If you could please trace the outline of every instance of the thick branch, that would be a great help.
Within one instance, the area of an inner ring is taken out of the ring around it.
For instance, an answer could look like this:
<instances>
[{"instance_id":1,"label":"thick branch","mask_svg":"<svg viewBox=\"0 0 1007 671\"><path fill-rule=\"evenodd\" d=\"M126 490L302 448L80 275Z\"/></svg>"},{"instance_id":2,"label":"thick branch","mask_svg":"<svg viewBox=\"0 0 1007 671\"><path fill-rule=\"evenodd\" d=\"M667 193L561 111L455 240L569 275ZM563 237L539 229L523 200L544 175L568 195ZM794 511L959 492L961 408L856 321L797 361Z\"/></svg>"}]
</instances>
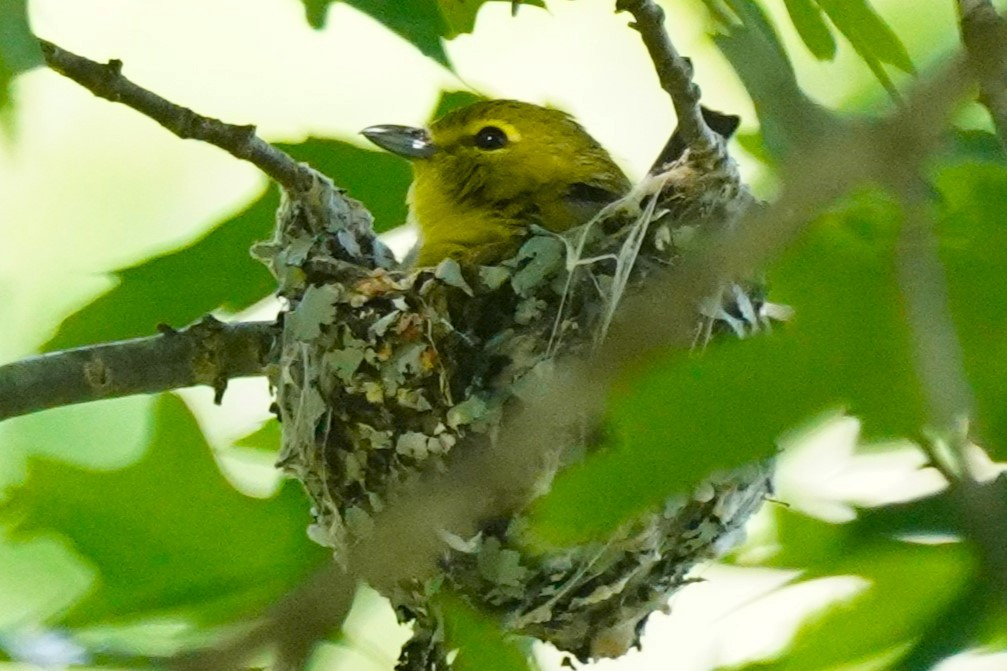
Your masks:
<instances>
[{"instance_id":1,"label":"thick branch","mask_svg":"<svg viewBox=\"0 0 1007 671\"><path fill-rule=\"evenodd\" d=\"M987 108L992 118L1002 144L1007 147L1007 64L1003 47L1007 44L1007 23L997 12L989 0L958 0L962 39L971 60L979 75L981 93L980 100Z\"/></svg>"},{"instance_id":2,"label":"thick branch","mask_svg":"<svg viewBox=\"0 0 1007 671\"><path fill-rule=\"evenodd\" d=\"M165 329L160 335L51 353L0 366L0 420L54 407L143 393L153 393L197 385L212 385L220 398L230 378L264 375L279 329L273 322L256 322L229 324L208 317L181 331Z\"/></svg>"},{"instance_id":3,"label":"thick branch","mask_svg":"<svg viewBox=\"0 0 1007 671\"><path fill-rule=\"evenodd\" d=\"M174 134L184 139L195 139L217 146L238 158L252 163L290 192L297 193L306 191L313 185L313 175L311 170L256 135L254 125L238 126L198 114L189 109L171 102L133 83L121 74L122 61L112 60L105 64L98 63L65 50L47 41L39 40L43 55L50 68L76 82L99 97L126 105L156 121Z\"/></svg>"},{"instance_id":4,"label":"thick branch","mask_svg":"<svg viewBox=\"0 0 1007 671\"><path fill-rule=\"evenodd\" d=\"M692 81L693 68L690 60L678 53L664 28L664 10L652 0L617 0L616 11L628 11L634 16L634 28L639 32L655 66L661 86L670 96L677 115L678 131L687 146L697 151L708 152L717 148L719 139L706 123L700 107L700 88Z\"/></svg>"}]
</instances>

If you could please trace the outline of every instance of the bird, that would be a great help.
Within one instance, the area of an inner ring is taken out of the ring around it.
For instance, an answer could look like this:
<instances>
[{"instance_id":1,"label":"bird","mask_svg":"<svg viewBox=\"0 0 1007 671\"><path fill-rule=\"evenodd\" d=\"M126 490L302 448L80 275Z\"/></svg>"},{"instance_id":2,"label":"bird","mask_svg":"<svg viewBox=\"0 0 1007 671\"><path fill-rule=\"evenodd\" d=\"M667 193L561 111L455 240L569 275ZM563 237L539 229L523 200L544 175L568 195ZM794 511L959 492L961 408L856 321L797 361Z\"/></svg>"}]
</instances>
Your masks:
<instances>
[{"instance_id":1,"label":"bird","mask_svg":"<svg viewBox=\"0 0 1007 671\"><path fill-rule=\"evenodd\" d=\"M557 361L590 353L605 327L606 309L620 266L609 261L626 246L627 216L605 206L655 195L630 189L629 179L596 140L564 112L522 102L494 99L455 109L427 128L385 125L366 128L364 134L381 147L412 161L414 179L408 197L411 217L422 233L415 271L354 265L340 236L305 235L303 210L290 207L281 218L278 255L294 283L275 383L284 439L278 465L302 481L313 502L310 536L331 548L337 561L369 534L401 492L424 485L427 474L448 473L454 460L487 451L549 377ZM436 576L406 578L382 589L401 621L412 623L413 635L400 652L398 671L445 671L456 658L442 618L443 594L450 594L496 619L507 632L546 641L581 661L622 655L638 643L649 614L666 608L670 594L691 582L690 568L721 554L741 540L743 524L771 492L771 466L760 464L710 476L707 481L626 522L609 536L568 547L536 550L527 543L529 504L546 491L558 469L607 448L604 423L579 414L557 420L546 449L525 458L536 479L529 491L502 492L506 504L473 524L440 529ZM626 280L632 292L679 257L667 220L682 211L686 224L694 223L691 184L702 198L711 191L688 163L691 155L682 143L670 142L660 159L686 167L672 195L675 204L654 221ZM566 244L554 237L599 215L617 225L584 245L591 263L568 264ZM497 265L463 292L448 274L424 272L447 258L463 265ZM717 172L714 192L723 200L738 192L720 187L736 178L736 170ZM506 265L507 258L536 247L535 263Z\"/></svg>"},{"instance_id":2,"label":"bird","mask_svg":"<svg viewBox=\"0 0 1007 671\"><path fill-rule=\"evenodd\" d=\"M397 125L375 125L360 132L374 144L411 162L414 178L408 194L409 219L421 231L416 267L434 266L449 257L466 266L494 264L513 254L534 224L557 234L585 223L605 207L630 191L630 180L603 147L580 124L564 111L515 100L483 100L451 111L426 128Z\"/></svg>"}]
</instances>

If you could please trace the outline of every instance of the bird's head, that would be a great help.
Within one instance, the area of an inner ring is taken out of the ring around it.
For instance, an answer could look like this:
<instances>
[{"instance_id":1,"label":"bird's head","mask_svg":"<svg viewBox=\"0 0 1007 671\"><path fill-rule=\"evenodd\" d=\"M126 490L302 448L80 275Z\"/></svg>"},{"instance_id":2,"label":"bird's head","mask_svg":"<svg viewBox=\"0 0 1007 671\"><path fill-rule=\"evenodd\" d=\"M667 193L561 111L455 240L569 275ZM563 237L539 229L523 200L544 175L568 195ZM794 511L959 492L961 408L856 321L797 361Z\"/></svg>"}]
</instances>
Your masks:
<instances>
[{"instance_id":1,"label":"bird's head","mask_svg":"<svg viewBox=\"0 0 1007 671\"><path fill-rule=\"evenodd\" d=\"M410 200L412 214L423 234L424 255L428 245L449 240L456 246L476 245L502 237L513 237L517 228L524 230L533 222L557 232L584 222L603 205L628 191L628 179L605 151L579 124L562 111L513 100L493 100L476 103L450 112L426 129L392 125L371 126L362 133L378 146L412 161L414 177Z\"/></svg>"}]
</instances>

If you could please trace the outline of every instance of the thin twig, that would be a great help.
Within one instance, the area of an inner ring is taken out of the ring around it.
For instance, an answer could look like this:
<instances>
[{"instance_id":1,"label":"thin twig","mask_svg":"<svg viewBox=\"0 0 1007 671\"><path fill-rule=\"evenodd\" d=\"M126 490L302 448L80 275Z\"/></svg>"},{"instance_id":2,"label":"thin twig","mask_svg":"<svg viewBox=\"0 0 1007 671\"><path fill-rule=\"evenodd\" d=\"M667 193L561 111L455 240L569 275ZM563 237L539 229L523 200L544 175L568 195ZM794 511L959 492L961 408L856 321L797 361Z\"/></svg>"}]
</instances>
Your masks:
<instances>
[{"instance_id":1,"label":"thin twig","mask_svg":"<svg viewBox=\"0 0 1007 671\"><path fill-rule=\"evenodd\" d=\"M958 0L957 4L963 41L971 61L979 73L980 91L980 100L987 108L993 120L1001 144L1007 147L1007 66L1003 46L1007 41L1007 23L997 12L990 0Z\"/></svg>"},{"instance_id":2,"label":"thin twig","mask_svg":"<svg viewBox=\"0 0 1007 671\"><path fill-rule=\"evenodd\" d=\"M223 323L209 317L181 331L164 329L160 335L50 353L0 366L0 420L54 407L137 394L153 393L197 385L210 385L221 395L228 379L263 375L279 330L273 322Z\"/></svg>"},{"instance_id":3,"label":"thin twig","mask_svg":"<svg viewBox=\"0 0 1007 671\"><path fill-rule=\"evenodd\" d=\"M703 117L700 104L700 88L693 80L693 67L691 61L677 52L664 27L664 10L652 0L616 0L616 10L630 12L634 18L634 28L639 32L653 62L661 85L671 98L677 117L678 131L687 146L698 152L712 152L721 144L717 135L708 125Z\"/></svg>"},{"instance_id":4,"label":"thin twig","mask_svg":"<svg viewBox=\"0 0 1007 671\"><path fill-rule=\"evenodd\" d=\"M122 62L116 59L102 64L72 53L48 41L40 40L41 49L46 62L50 68L76 82L99 97L126 105L157 122L180 138L199 140L223 149L239 159L249 161L290 192L297 193L307 191L313 184L313 172L284 152L264 141L255 134L255 127L250 125L239 126L201 115L165 99L135 84L121 74Z\"/></svg>"}]
</instances>

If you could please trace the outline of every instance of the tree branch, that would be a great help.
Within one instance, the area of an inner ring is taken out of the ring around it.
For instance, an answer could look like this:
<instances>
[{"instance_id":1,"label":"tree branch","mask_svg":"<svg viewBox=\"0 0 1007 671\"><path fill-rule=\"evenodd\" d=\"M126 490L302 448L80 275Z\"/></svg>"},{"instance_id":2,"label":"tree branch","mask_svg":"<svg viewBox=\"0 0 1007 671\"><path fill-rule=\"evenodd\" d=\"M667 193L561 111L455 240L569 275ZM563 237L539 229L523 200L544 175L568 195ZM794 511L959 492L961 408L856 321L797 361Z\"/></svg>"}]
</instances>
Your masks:
<instances>
[{"instance_id":1,"label":"tree branch","mask_svg":"<svg viewBox=\"0 0 1007 671\"><path fill-rule=\"evenodd\" d=\"M989 111L1002 144L1007 148L1007 66L1003 46L1007 41L1007 23L997 12L990 0L957 0L962 39L971 60L977 71L980 84L980 100Z\"/></svg>"},{"instance_id":2,"label":"tree branch","mask_svg":"<svg viewBox=\"0 0 1007 671\"><path fill-rule=\"evenodd\" d=\"M45 61L50 68L76 82L99 97L126 105L157 122L180 138L199 140L221 148L237 158L251 162L287 190L296 193L307 191L313 184L313 171L290 156L258 137L252 125L239 126L201 115L165 99L133 83L121 74L122 62L116 59L102 64L72 53L44 40L39 41Z\"/></svg>"},{"instance_id":3,"label":"tree branch","mask_svg":"<svg viewBox=\"0 0 1007 671\"><path fill-rule=\"evenodd\" d=\"M901 192L906 215L898 250L898 276L901 291L905 300L906 319L914 342L916 371L929 405L930 422L940 431L956 435L963 434L961 426L975 407L965 371L962 351L948 306L947 288L941 261L939 257L927 200L927 186L917 174L907 174ZM958 454L959 462L956 471L969 478L965 454Z\"/></svg>"},{"instance_id":4,"label":"tree branch","mask_svg":"<svg viewBox=\"0 0 1007 671\"><path fill-rule=\"evenodd\" d=\"M160 335L51 353L0 366L0 420L54 407L137 394L153 393L197 385L210 385L216 390L218 403L230 378L264 375L279 329L274 322L223 323L212 317L205 318L180 332L165 327Z\"/></svg>"},{"instance_id":5,"label":"tree branch","mask_svg":"<svg viewBox=\"0 0 1007 671\"><path fill-rule=\"evenodd\" d=\"M652 0L616 0L616 11L627 11L635 17L633 27L639 32L655 66L661 86L670 96L676 112L679 133L685 144L696 151L705 152L715 151L720 142L718 136L708 125L703 116L700 104L701 88L692 80L693 70L691 61L678 53L664 28L664 10Z\"/></svg>"},{"instance_id":6,"label":"tree branch","mask_svg":"<svg viewBox=\"0 0 1007 671\"><path fill-rule=\"evenodd\" d=\"M37 357L0 368L0 420L48 408L106 398L162 391L200 384L212 385L220 398L228 378L262 375L279 330L271 324L246 324L224 325L208 317L182 332L165 332L162 336L94 346ZM325 232L362 259L377 265L386 265L391 257L374 237L370 215L356 202L345 198L329 179L256 136L254 126L238 126L204 116L167 100L131 82L121 74L122 63L115 59L104 65L72 53L41 39L41 50L49 67L103 98L126 105L151 118L182 139L195 139L220 147L237 158L251 162L283 187L289 196L290 208L303 212L306 226L322 221L333 224Z\"/></svg>"},{"instance_id":7,"label":"tree branch","mask_svg":"<svg viewBox=\"0 0 1007 671\"><path fill-rule=\"evenodd\" d=\"M973 625L964 629L968 636L975 636L986 620L981 614L995 605L1001 609L1007 605L1007 505L1004 497L1007 481L1004 476L983 482L974 477L966 451L969 446L968 422L974 410L973 396L965 369L961 347L948 307L947 284L934 236L931 207L926 199L928 187L916 170L906 172L899 187L906 215L898 251L898 276L915 353L915 368L929 406L930 422L948 444L947 463L937 450L925 448L937 468L948 481L949 492L961 522L962 535L975 549L980 565L979 578L965 600L957 598L933 620L930 628L900 661L899 669L914 669L928 666L951 652L948 643L965 644L968 640L949 640L945 634L948 618L958 617L963 603L968 603Z\"/></svg>"}]
</instances>

